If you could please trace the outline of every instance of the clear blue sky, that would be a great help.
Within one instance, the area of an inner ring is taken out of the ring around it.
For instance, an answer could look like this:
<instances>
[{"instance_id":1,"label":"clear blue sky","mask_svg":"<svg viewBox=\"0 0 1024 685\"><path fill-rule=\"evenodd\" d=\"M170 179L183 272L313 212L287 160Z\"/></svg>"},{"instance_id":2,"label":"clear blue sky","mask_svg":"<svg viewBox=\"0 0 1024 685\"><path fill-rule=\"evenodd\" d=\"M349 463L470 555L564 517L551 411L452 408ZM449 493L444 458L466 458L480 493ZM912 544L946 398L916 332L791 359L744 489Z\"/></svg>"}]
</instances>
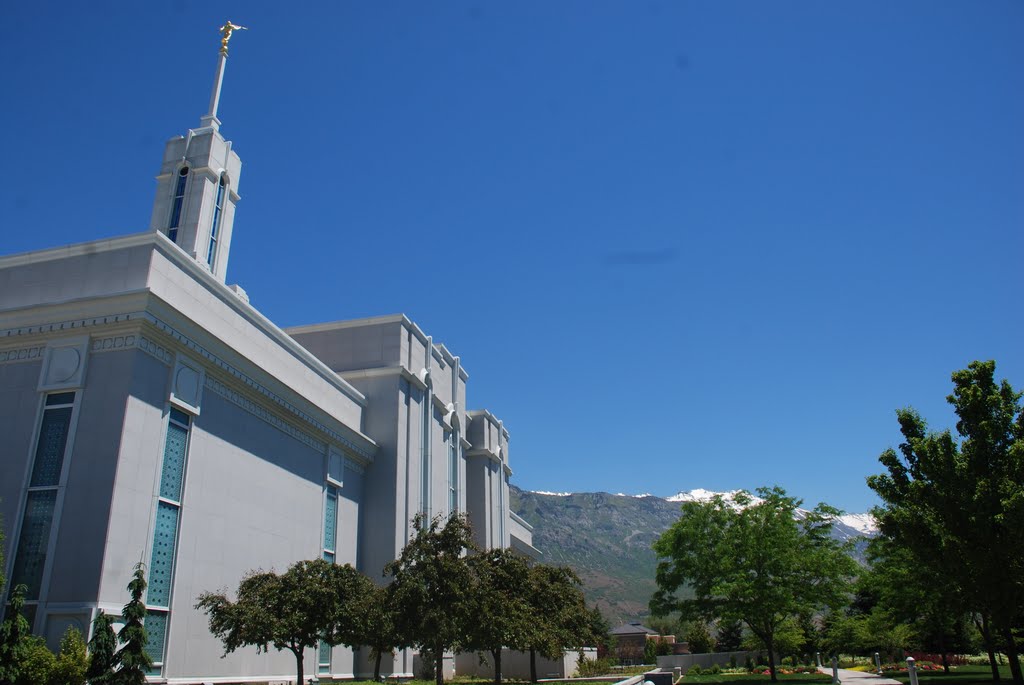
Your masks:
<instances>
[{"instance_id":1,"label":"clear blue sky","mask_svg":"<svg viewBox=\"0 0 1024 685\"><path fill-rule=\"evenodd\" d=\"M549 2L176 2L5 3L0 10L0 111L6 163L0 197L4 254L146 230L164 140L197 126L209 99L220 25L228 18L251 28L233 38L220 115L244 165L228 280L246 287L255 306L282 326L403 312L461 357L471 376L470 405L495 411L511 430L514 482L527 489L669 493L692 488L727 489L779 483L798 496L860 512L875 502L863 479L879 469L877 454L899 440L893 410L913 404L938 427L949 427L949 373L976 358L996 358L999 374L1024 387L1022 280L1024 244L1024 2Z\"/></svg>"}]
</instances>

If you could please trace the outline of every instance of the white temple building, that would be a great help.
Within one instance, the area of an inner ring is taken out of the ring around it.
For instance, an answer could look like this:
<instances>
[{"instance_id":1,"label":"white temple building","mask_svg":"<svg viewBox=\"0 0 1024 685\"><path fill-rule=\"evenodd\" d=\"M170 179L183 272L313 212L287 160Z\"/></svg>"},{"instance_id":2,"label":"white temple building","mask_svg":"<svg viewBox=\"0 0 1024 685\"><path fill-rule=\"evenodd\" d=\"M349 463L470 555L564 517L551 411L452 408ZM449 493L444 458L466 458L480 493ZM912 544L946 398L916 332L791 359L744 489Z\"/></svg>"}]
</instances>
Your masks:
<instances>
[{"instance_id":1,"label":"white temple building","mask_svg":"<svg viewBox=\"0 0 1024 685\"><path fill-rule=\"evenodd\" d=\"M134 564L142 560L148 572L147 619L154 683L263 682L295 677L291 654L242 649L222 658L222 645L209 633L206 616L193 607L200 592L235 587L247 571L258 568L282 571L297 560L321 557L353 565L375 579L409 539L413 515L467 513L481 547L511 547L535 556L530 527L509 511L509 432L491 412L468 410L468 374L455 354L401 315L281 329L252 306L240 286L225 285L241 178L242 160L220 130L217 112L227 54L225 38L209 109L198 127L168 141L160 164L152 217L147 231L0 258L0 501L8 588L24 582L33 630L55 647L69 624L86 635L97 612L121 613ZM367 651L337 647L308 653L306 668L322 681L372 674ZM384 667L389 675L412 676L412 655L405 651Z\"/></svg>"}]
</instances>

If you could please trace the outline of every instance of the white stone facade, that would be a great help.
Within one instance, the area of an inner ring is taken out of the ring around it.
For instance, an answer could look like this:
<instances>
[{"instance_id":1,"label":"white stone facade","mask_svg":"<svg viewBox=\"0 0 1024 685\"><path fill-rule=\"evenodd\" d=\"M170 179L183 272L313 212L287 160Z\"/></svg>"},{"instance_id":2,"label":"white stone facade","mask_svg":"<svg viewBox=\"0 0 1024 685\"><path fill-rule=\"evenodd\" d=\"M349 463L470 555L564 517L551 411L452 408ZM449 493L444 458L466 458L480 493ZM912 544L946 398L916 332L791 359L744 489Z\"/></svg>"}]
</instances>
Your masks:
<instances>
[{"instance_id":1,"label":"white stone facade","mask_svg":"<svg viewBox=\"0 0 1024 685\"><path fill-rule=\"evenodd\" d=\"M209 634L206 617L192 607L201 591L235 588L249 569L285 569L297 560L323 557L354 565L375 579L410 537L412 516L467 512L482 547L509 547L534 555L529 527L508 511L508 431L490 412L467 411L467 374L459 359L402 315L281 330L248 303L241 289L224 285L242 162L214 125L168 141L157 179L157 192L149 232L0 258L0 511L5 531L4 556L9 584L28 583L33 629L55 647L68 624L87 633L97 612L120 613L133 566L141 560L149 573L147 629L158 665L152 679L171 683L262 682L288 678L295 666L290 654L242 649L222 659L221 644ZM340 648L307 655L306 671L326 681L371 673L366 652ZM399 654L385 672L411 676L412 655Z\"/></svg>"}]
</instances>

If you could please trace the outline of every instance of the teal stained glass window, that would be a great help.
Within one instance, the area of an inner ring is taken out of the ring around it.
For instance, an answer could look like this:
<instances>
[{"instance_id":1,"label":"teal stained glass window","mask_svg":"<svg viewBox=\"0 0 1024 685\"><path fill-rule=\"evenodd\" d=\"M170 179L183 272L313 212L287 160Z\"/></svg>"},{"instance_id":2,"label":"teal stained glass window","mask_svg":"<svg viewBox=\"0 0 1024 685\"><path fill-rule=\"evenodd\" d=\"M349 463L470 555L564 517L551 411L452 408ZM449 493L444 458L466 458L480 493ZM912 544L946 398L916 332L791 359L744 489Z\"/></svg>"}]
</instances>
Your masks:
<instances>
[{"instance_id":1,"label":"teal stained glass window","mask_svg":"<svg viewBox=\"0 0 1024 685\"><path fill-rule=\"evenodd\" d=\"M158 504L152 554L149 570L148 603L159 606L169 606L172 583L172 576L175 553L175 545L179 514L179 507L160 500Z\"/></svg>"},{"instance_id":2,"label":"teal stained glass window","mask_svg":"<svg viewBox=\"0 0 1024 685\"><path fill-rule=\"evenodd\" d=\"M337 513L338 505L337 490L333 487L328 487L327 491L325 509L324 532L324 549L328 552L334 552L336 548L337 522Z\"/></svg>"},{"instance_id":3,"label":"teal stained glass window","mask_svg":"<svg viewBox=\"0 0 1024 685\"><path fill-rule=\"evenodd\" d=\"M44 411L36 452L31 480L30 487L58 486L62 468L70 424L72 410L70 406L60 408L49 408Z\"/></svg>"},{"instance_id":4,"label":"teal stained glass window","mask_svg":"<svg viewBox=\"0 0 1024 685\"><path fill-rule=\"evenodd\" d=\"M329 674L331 666L331 646L325 641L321 640L319 644L318 665L318 674Z\"/></svg>"},{"instance_id":5,"label":"teal stained glass window","mask_svg":"<svg viewBox=\"0 0 1024 685\"><path fill-rule=\"evenodd\" d=\"M53 490L29 491L11 579L10 588L22 583L28 587L26 600L38 600L49 540L57 491Z\"/></svg>"},{"instance_id":6,"label":"teal stained glass window","mask_svg":"<svg viewBox=\"0 0 1024 685\"><path fill-rule=\"evenodd\" d=\"M165 445L160 488L160 496L177 502L181 500L182 487L185 464L188 435L188 429L169 421Z\"/></svg>"},{"instance_id":7,"label":"teal stained glass window","mask_svg":"<svg viewBox=\"0 0 1024 685\"><path fill-rule=\"evenodd\" d=\"M165 612L153 611L148 611L144 622L144 626L147 636L147 642L145 650L148 655L155 664L161 664L164 660L164 652L167 632L168 614Z\"/></svg>"}]
</instances>

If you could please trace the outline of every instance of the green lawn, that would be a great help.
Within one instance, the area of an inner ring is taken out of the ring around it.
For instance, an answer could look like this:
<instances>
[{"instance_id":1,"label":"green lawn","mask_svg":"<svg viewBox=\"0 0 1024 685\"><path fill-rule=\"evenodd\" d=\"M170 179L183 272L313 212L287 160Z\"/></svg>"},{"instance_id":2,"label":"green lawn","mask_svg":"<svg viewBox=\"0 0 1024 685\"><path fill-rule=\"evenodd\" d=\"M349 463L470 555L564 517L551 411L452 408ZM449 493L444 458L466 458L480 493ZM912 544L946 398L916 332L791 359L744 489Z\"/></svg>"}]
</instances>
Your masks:
<instances>
[{"instance_id":1,"label":"green lawn","mask_svg":"<svg viewBox=\"0 0 1024 685\"><path fill-rule=\"evenodd\" d=\"M977 666L965 665L951 668L951 672L947 675L942 671L918 671L918 678L920 685L960 685L989 684L993 683L990 666ZM907 672L886 672L884 676L898 680L902 683L909 684L910 680ZM1005 665L1000 668L1001 682L1011 683L1011 676L1009 666Z\"/></svg>"}]
</instances>

